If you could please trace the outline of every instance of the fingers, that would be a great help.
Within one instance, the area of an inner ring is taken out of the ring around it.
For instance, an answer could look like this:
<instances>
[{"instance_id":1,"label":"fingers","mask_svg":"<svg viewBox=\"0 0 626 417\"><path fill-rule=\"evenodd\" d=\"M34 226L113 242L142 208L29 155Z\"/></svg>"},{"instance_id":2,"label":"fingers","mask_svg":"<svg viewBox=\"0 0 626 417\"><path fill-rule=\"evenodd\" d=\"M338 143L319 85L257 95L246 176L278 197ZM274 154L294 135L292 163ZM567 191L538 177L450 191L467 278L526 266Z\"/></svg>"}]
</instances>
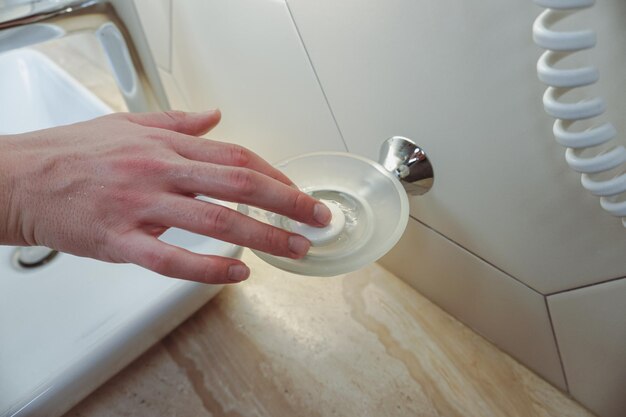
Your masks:
<instances>
[{"instance_id":1,"label":"fingers","mask_svg":"<svg viewBox=\"0 0 626 417\"><path fill-rule=\"evenodd\" d=\"M248 149L238 145L197 138L193 138L189 137L181 140L173 141L172 145L177 153L187 159L194 161L205 162L236 167L241 167L251 169L291 186L293 183L287 176L256 154Z\"/></svg>"},{"instance_id":2,"label":"fingers","mask_svg":"<svg viewBox=\"0 0 626 417\"><path fill-rule=\"evenodd\" d=\"M170 194L160 200L160 210L151 213L147 221L187 230L192 232L209 236L243 246L263 251L271 254L295 259L303 257L308 251L310 247L310 242L301 236L270 225L264 224L227 207L177 195Z\"/></svg>"},{"instance_id":3,"label":"fingers","mask_svg":"<svg viewBox=\"0 0 626 417\"><path fill-rule=\"evenodd\" d=\"M288 185L293 185L292 181L280 171L276 169L252 151L237 145L191 137L180 137L170 141L171 145L178 154L190 160L233 166L244 167L255 170ZM204 113L189 113L178 111L172 111L149 113L130 113L123 115L132 122L144 126L164 129L192 136L200 136L206 133L218 124L221 118L220 110L212 110Z\"/></svg>"},{"instance_id":4,"label":"fingers","mask_svg":"<svg viewBox=\"0 0 626 417\"><path fill-rule=\"evenodd\" d=\"M208 255L195 254L184 249L164 243L156 238L140 231L134 231L123 237L120 249L123 259L127 262L136 264L165 276L212 284L224 284L240 282L248 278L250 272L246 265L237 259Z\"/></svg>"},{"instance_id":5,"label":"fingers","mask_svg":"<svg viewBox=\"0 0 626 417\"><path fill-rule=\"evenodd\" d=\"M199 136L206 133L218 124L221 118L220 110L216 109L205 112L197 113L177 111L171 111L147 113L128 113L124 116L131 122L144 126L164 129L194 136Z\"/></svg>"},{"instance_id":6,"label":"fingers","mask_svg":"<svg viewBox=\"0 0 626 417\"><path fill-rule=\"evenodd\" d=\"M174 176L174 186L183 193L197 193L211 196L221 200L246 204L265 209L313 226L325 226L330 222L331 216L330 210L316 199L294 188L251 169L235 167L222 166L210 164L196 163L192 165L186 164L184 169L188 171L183 175Z\"/></svg>"}]
</instances>

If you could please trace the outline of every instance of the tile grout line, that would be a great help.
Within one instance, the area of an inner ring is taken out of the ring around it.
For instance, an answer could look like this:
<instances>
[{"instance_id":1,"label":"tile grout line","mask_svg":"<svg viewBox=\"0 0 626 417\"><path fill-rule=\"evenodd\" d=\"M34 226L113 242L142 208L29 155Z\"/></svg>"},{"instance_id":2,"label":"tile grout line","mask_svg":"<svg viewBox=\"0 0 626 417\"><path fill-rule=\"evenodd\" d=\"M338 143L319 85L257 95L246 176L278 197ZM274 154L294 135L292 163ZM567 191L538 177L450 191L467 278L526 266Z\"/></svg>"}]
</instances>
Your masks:
<instances>
[{"instance_id":1,"label":"tile grout line","mask_svg":"<svg viewBox=\"0 0 626 417\"><path fill-rule=\"evenodd\" d=\"M520 284L537 294L545 297L547 296L540 292L499 267L490 262L484 258L477 254L445 235L413 216L411 214L409 217L435 233L449 242L457 246L478 259Z\"/></svg>"},{"instance_id":2,"label":"tile grout line","mask_svg":"<svg viewBox=\"0 0 626 417\"><path fill-rule=\"evenodd\" d=\"M571 395L569 385L569 384L561 352L548 302L548 295L541 294L541 293L516 278L500 268L494 265L478 255L459 244L413 216L409 216L409 217L448 241L453 244L456 245L470 254L519 283L523 285L530 290L539 295L543 298L547 313L550 330L552 334L561 371L565 385L566 392ZM474 331L480 334L470 326L468 325ZM487 340L490 340L484 336Z\"/></svg>"},{"instance_id":3,"label":"tile grout line","mask_svg":"<svg viewBox=\"0 0 626 417\"><path fill-rule=\"evenodd\" d=\"M450 242L464 250L487 264L502 273L518 282L534 292L543 296L548 297L568 292L603 284L619 280L626 279L626 276L623 276L607 279L593 283L582 285L552 292L542 293L494 264L445 235L412 215L409 215L410 219L414 220L435 233Z\"/></svg>"},{"instance_id":4,"label":"tile grout line","mask_svg":"<svg viewBox=\"0 0 626 417\"><path fill-rule=\"evenodd\" d=\"M349 152L349 149L334 112L330 104L329 100L325 91L321 83L321 81L313 63L311 57L298 27L295 21L295 18L292 12L287 0L285 0L285 5L297 34L308 61L312 70L327 106L328 109L342 141L345 149Z\"/></svg>"},{"instance_id":5,"label":"tile grout line","mask_svg":"<svg viewBox=\"0 0 626 417\"><path fill-rule=\"evenodd\" d=\"M168 1L169 5L168 9L169 15L168 23L169 25L169 37L168 60L168 71L171 75L173 72L172 64L173 48L173 43L174 45L173 39L174 35L173 28L174 30L173 23L173 0Z\"/></svg>"},{"instance_id":6,"label":"tile grout line","mask_svg":"<svg viewBox=\"0 0 626 417\"><path fill-rule=\"evenodd\" d=\"M626 276L621 276L619 277L611 278L593 283L587 284L582 285L571 288L566 289L545 294L547 298L548 297L565 293L578 290L587 288L608 283L619 280L626 279Z\"/></svg>"},{"instance_id":7,"label":"tile grout line","mask_svg":"<svg viewBox=\"0 0 626 417\"><path fill-rule=\"evenodd\" d=\"M561 350L557 336L551 313L548 302L548 296L543 296L546 309L548 317L550 328L553 336L558 358L565 384L566 392L571 395L568 379L563 360Z\"/></svg>"}]
</instances>

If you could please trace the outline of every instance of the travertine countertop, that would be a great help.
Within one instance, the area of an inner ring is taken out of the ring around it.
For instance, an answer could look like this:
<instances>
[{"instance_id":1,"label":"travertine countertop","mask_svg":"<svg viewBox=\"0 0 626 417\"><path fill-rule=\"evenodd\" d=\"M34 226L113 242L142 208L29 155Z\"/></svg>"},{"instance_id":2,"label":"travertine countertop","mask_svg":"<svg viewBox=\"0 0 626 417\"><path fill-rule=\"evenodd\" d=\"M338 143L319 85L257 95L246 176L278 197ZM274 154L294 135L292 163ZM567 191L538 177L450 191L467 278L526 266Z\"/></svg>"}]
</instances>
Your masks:
<instances>
[{"instance_id":1,"label":"travertine countertop","mask_svg":"<svg viewBox=\"0 0 626 417\"><path fill-rule=\"evenodd\" d=\"M300 277L268 266L246 250L243 258L253 270L251 278L244 283L227 287L198 312L145 354L68 413L65 417L144 416L460 416L555 417L593 415L437 307L396 277L376 264L344 276L329 278Z\"/></svg>"}]
</instances>

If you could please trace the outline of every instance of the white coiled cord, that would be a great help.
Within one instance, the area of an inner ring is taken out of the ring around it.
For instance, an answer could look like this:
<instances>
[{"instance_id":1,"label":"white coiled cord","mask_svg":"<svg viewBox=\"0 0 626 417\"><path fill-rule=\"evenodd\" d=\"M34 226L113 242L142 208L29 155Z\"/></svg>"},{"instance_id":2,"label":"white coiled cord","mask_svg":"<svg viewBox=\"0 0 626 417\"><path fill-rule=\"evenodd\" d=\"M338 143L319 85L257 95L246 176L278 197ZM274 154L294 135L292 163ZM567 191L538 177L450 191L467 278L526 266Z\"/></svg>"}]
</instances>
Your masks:
<instances>
[{"instance_id":1,"label":"white coiled cord","mask_svg":"<svg viewBox=\"0 0 626 417\"><path fill-rule=\"evenodd\" d=\"M548 86L543 97L544 110L556 119L552 130L557 142L566 147L566 161L573 170L582 174L581 179L582 185L593 194L600 197L601 206L611 214L622 218L622 224L626 227L626 184L626 149L622 146L612 146L607 150L591 156L582 156L583 151L591 147L611 145L618 132L611 123L600 124L583 131L575 131L569 128L576 122L601 116L605 111L606 105L603 99L598 97L573 103L568 103L558 100L565 94L574 89L595 84L599 78L599 71L593 66L571 69L560 69L555 66L558 62L575 53L596 47L596 33L592 30L564 31L555 31L550 28L561 20L583 9L593 6L596 0L535 0L535 3L547 9L538 16L533 25L533 38L536 44L546 50L537 62L537 71L539 79ZM606 179L607 171L617 171L617 175Z\"/></svg>"}]
</instances>

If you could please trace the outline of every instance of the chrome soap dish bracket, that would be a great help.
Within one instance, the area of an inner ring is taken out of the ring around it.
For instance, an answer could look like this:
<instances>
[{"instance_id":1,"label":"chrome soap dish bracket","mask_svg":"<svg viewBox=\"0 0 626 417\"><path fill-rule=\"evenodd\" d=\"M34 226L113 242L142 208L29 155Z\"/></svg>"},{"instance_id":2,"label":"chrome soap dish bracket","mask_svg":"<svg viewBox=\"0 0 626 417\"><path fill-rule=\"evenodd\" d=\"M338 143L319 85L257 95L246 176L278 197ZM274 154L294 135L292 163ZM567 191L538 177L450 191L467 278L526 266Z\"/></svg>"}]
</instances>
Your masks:
<instances>
[{"instance_id":1,"label":"chrome soap dish bracket","mask_svg":"<svg viewBox=\"0 0 626 417\"><path fill-rule=\"evenodd\" d=\"M385 141L381 147L378 162L388 171L398 178L408 194L413 196L422 195L427 192L432 188L434 181L434 172L430 161L425 151L414 142L406 137L398 136L393 136Z\"/></svg>"}]
</instances>

